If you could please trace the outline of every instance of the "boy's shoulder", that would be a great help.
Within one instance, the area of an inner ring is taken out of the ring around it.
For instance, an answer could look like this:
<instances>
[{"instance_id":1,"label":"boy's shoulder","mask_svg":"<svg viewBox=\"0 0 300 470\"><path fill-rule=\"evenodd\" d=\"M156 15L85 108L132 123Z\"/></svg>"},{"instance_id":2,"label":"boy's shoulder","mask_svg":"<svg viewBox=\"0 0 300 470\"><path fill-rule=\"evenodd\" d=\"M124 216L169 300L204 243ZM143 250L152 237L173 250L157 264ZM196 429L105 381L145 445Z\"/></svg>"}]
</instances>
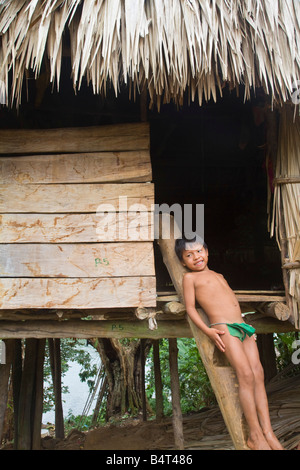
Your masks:
<instances>
[{"instance_id":1,"label":"boy's shoulder","mask_svg":"<svg viewBox=\"0 0 300 470\"><path fill-rule=\"evenodd\" d=\"M196 272L188 271L190 272L185 272L183 275L183 284L185 284L185 285L194 283L195 277Z\"/></svg>"},{"instance_id":2,"label":"boy's shoulder","mask_svg":"<svg viewBox=\"0 0 300 470\"><path fill-rule=\"evenodd\" d=\"M189 271L189 272L184 273L183 278L184 282L188 283L192 283L197 282L202 278L206 276L205 275L203 276L204 273L200 272L193 271Z\"/></svg>"},{"instance_id":3,"label":"boy's shoulder","mask_svg":"<svg viewBox=\"0 0 300 470\"><path fill-rule=\"evenodd\" d=\"M207 278L214 277L219 277L224 279L224 276L221 274L211 270L207 270L209 271L200 271L202 272L191 271L184 273L183 278L186 282L194 282L197 278L197 281L199 281L203 280L204 283Z\"/></svg>"}]
</instances>

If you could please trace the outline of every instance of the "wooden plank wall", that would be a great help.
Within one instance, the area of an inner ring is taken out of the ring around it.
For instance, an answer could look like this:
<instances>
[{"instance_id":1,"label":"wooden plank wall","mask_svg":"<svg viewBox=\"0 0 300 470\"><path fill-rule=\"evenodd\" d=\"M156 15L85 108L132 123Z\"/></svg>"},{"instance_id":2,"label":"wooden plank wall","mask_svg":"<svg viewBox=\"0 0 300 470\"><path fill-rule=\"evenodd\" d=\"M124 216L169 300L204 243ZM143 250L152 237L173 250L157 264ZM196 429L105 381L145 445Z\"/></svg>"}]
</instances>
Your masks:
<instances>
[{"instance_id":1,"label":"wooden plank wall","mask_svg":"<svg viewBox=\"0 0 300 470\"><path fill-rule=\"evenodd\" d=\"M153 220L154 190L151 171L149 127L147 123L140 123L86 128L37 130L0 130L0 309L30 309L57 308L62 309L115 308L145 306L156 306L156 296L153 248Z\"/></svg>"}]
</instances>

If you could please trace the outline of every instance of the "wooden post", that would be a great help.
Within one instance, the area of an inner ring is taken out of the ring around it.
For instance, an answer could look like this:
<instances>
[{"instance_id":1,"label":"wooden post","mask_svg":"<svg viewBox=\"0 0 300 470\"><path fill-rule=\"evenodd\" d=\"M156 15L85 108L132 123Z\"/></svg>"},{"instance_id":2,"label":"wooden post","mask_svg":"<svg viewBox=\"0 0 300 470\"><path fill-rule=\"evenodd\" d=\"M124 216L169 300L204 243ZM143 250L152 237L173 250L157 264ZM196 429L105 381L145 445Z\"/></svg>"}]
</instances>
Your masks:
<instances>
[{"instance_id":1,"label":"wooden post","mask_svg":"<svg viewBox=\"0 0 300 470\"><path fill-rule=\"evenodd\" d=\"M15 429L14 448L17 450L36 450L40 449L41 435L41 429L43 405L43 372L45 339L35 339L31 338L26 340L24 365L22 370L21 346L21 342L16 340L14 349L13 372L14 410L14 423Z\"/></svg>"},{"instance_id":2,"label":"wooden post","mask_svg":"<svg viewBox=\"0 0 300 470\"><path fill-rule=\"evenodd\" d=\"M170 366L171 388L172 396L173 424L173 428L175 444L176 449L184 450L184 439L183 432L182 415L180 403L180 388L178 372L178 355L177 340L178 339L174 338L169 340L169 362Z\"/></svg>"},{"instance_id":3,"label":"wooden post","mask_svg":"<svg viewBox=\"0 0 300 470\"><path fill-rule=\"evenodd\" d=\"M50 359L52 374L53 384L55 399L55 434L57 438L64 438L64 429L63 412L61 392L61 366L60 343L60 339L48 339L49 349L50 355Z\"/></svg>"},{"instance_id":4,"label":"wooden post","mask_svg":"<svg viewBox=\"0 0 300 470\"><path fill-rule=\"evenodd\" d=\"M27 339L26 342L25 357L20 390L19 411L18 434L18 450L31 450L32 446L32 428L31 424L32 420L32 400L35 384L35 372L37 339Z\"/></svg>"},{"instance_id":5,"label":"wooden post","mask_svg":"<svg viewBox=\"0 0 300 470\"><path fill-rule=\"evenodd\" d=\"M162 380L161 375L160 361L159 354L159 340L153 340L153 358L154 366L155 386L156 408L156 419L158 422L161 421L164 415L163 406Z\"/></svg>"},{"instance_id":6,"label":"wooden post","mask_svg":"<svg viewBox=\"0 0 300 470\"><path fill-rule=\"evenodd\" d=\"M260 358L264 371L265 383L268 383L272 378L276 376L277 372L276 359L276 354L274 345L273 334L269 333L270 334L257 334L257 344L259 352Z\"/></svg>"},{"instance_id":7,"label":"wooden post","mask_svg":"<svg viewBox=\"0 0 300 470\"><path fill-rule=\"evenodd\" d=\"M188 321L199 351L201 357L220 407L225 423L233 441L234 445L237 450L248 449L246 430L244 424L244 419L238 395L238 384L235 372L225 359L225 357L214 345L209 339L188 317ZM174 237L175 222L173 218L169 216L169 221L165 215L160 220L160 233L159 244L163 257L164 262L167 268L181 302L184 303L183 295L182 280L185 270L175 254L174 246L175 242ZM170 223L170 238L163 238L161 234L168 233L168 227L163 226ZM202 319L207 322L207 317L201 308L197 310Z\"/></svg>"},{"instance_id":8,"label":"wooden post","mask_svg":"<svg viewBox=\"0 0 300 470\"><path fill-rule=\"evenodd\" d=\"M43 409L43 369L44 363L45 345L46 339L39 339L37 343L36 360L36 365L35 386L32 405L33 410L32 439L32 450L40 450L41 442L41 428Z\"/></svg>"},{"instance_id":9,"label":"wooden post","mask_svg":"<svg viewBox=\"0 0 300 470\"><path fill-rule=\"evenodd\" d=\"M1 443L1 437L2 437L4 421L6 412L8 395L8 389L10 372L13 358L14 346L14 340L7 340L4 342L5 348L5 360L3 360L3 363L0 363L0 395L1 399L0 404L0 445Z\"/></svg>"},{"instance_id":10,"label":"wooden post","mask_svg":"<svg viewBox=\"0 0 300 470\"><path fill-rule=\"evenodd\" d=\"M13 387L13 396L14 418L14 449L17 450L18 448L18 434L19 412L20 394L22 375L22 344L21 339L15 339L15 350L14 354L12 371Z\"/></svg>"},{"instance_id":11,"label":"wooden post","mask_svg":"<svg viewBox=\"0 0 300 470\"><path fill-rule=\"evenodd\" d=\"M142 406L142 411L143 421L146 422L147 420L147 411L146 402L145 381L145 342L146 340L142 338L140 341L140 350L141 370L141 386Z\"/></svg>"}]
</instances>

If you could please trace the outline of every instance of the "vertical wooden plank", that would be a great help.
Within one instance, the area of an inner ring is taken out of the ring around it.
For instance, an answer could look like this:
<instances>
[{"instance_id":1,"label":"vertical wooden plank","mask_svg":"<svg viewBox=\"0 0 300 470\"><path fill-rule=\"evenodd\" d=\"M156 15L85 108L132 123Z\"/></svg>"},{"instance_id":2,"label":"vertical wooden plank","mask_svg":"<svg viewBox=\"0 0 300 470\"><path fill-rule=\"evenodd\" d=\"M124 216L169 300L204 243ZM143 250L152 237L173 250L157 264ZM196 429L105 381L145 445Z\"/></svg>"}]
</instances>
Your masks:
<instances>
[{"instance_id":1,"label":"vertical wooden plank","mask_svg":"<svg viewBox=\"0 0 300 470\"><path fill-rule=\"evenodd\" d=\"M164 415L163 406L163 394L162 389L163 391L161 372L160 364L159 349L159 340L153 340L153 358L154 366L155 386L156 408L156 419L158 422L161 421Z\"/></svg>"},{"instance_id":2,"label":"vertical wooden plank","mask_svg":"<svg viewBox=\"0 0 300 470\"><path fill-rule=\"evenodd\" d=\"M39 339L37 345L36 371L35 382L34 398L33 403L33 414L32 437L32 450L40 450L41 446L41 430L43 410L43 373L44 359L45 347L46 339Z\"/></svg>"},{"instance_id":3,"label":"vertical wooden plank","mask_svg":"<svg viewBox=\"0 0 300 470\"><path fill-rule=\"evenodd\" d=\"M1 396L0 405L0 438L1 440L3 429L4 421L7 405L8 393L9 379L11 367L13 359L14 349L14 339L9 339L4 342L5 346L5 361L2 363L0 363L0 398Z\"/></svg>"},{"instance_id":4,"label":"vertical wooden plank","mask_svg":"<svg viewBox=\"0 0 300 470\"><path fill-rule=\"evenodd\" d=\"M143 421L146 422L147 420L147 412L146 401L145 380L145 349L146 339L142 338L140 341L140 351L141 371L141 387L142 405L142 409Z\"/></svg>"},{"instance_id":5,"label":"vertical wooden plank","mask_svg":"<svg viewBox=\"0 0 300 470\"><path fill-rule=\"evenodd\" d=\"M37 339L30 338L26 340L26 346L24 364L20 393L19 412L18 435L18 450L31 450L32 446L32 400L35 383L35 372L37 343Z\"/></svg>"},{"instance_id":6,"label":"vertical wooden plank","mask_svg":"<svg viewBox=\"0 0 300 470\"><path fill-rule=\"evenodd\" d=\"M183 430L182 415L180 401L180 387L178 371L178 357L177 338L169 338L169 356L170 372L171 382L172 402L173 418L172 416L173 424L173 428L175 444L176 449L184 450L184 441Z\"/></svg>"},{"instance_id":7,"label":"vertical wooden plank","mask_svg":"<svg viewBox=\"0 0 300 470\"><path fill-rule=\"evenodd\" d=\"M52 339L48 339L52 375L53 385L55 400L55 434L56 438L64 439L64 430L63 411L62 402L61 365L60 339L50 338Z\"/></svg>"},{"instance_id":8,"label":"vertical wooden plank","mask_svg":"<svg viewBox=\"0 0 300 470\"><path fill-rule=\"evenodd\" d=\"M20 338L15 340L15 351L14 355L12 372L13 372L12 376L13 382L13 395L14 417L14 450L18 450L18 438L19 416L20 392L21 387L22 375L22 343Z\"/></svg>"}]
</instances>

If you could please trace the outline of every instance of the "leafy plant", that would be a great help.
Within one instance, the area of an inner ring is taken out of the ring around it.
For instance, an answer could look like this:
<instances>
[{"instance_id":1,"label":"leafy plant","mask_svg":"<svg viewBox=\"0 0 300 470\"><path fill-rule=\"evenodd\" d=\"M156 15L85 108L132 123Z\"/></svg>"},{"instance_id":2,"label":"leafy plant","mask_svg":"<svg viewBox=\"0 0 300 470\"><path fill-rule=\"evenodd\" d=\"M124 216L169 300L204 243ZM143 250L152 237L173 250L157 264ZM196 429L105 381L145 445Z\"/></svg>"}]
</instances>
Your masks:
<instances>
[{"instance_id":1,"label":"leafy plant","mask_svg":"<svg viewBox=\"0 0 300 470\"><path fill-rule=\"evenodd\" d=\"M178 368L180 384L181 404L182 412L185 413L196 411L203 407L210 406L216 403L214 394L201 359L196 345L194 339L184 338L177 339L178 353ZM162 339L160 342L160 363L163 385L164 415L172 415L171 392L169 364L169 355L168 340ZM153 355L151 352L146 362L146 385L147 397L151 407L155 410L155 391L154 378Z\"/></svg>"}]
</instances>

